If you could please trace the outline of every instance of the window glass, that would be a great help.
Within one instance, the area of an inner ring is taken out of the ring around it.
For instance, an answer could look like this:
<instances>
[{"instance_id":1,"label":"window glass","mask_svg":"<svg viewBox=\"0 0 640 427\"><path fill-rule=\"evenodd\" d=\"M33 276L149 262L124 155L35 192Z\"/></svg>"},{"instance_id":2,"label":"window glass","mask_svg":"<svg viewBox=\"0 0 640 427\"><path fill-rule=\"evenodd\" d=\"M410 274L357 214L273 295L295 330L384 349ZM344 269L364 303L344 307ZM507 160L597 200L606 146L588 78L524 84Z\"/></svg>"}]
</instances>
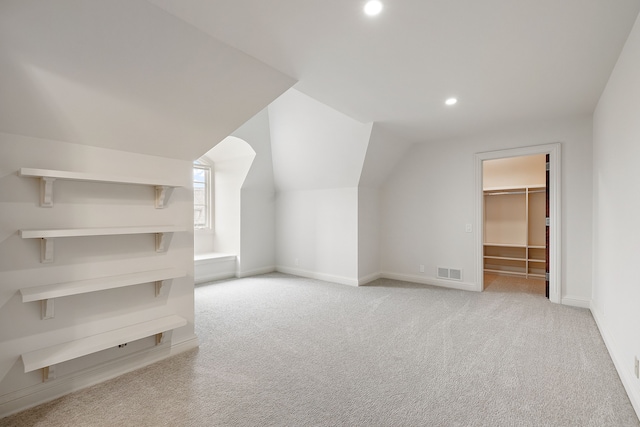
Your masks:
<instances>
[{"instance_id":1,"label":"window glass","mask_svg":"<svg viewBox=\"0 0 640 427\"><path fill-rule=\"evenodd\" d=\"M210 168L204 165L194 164L193 173L194 199L194 228L208 228L210 223Z\"/></svg>"}]
</instances>

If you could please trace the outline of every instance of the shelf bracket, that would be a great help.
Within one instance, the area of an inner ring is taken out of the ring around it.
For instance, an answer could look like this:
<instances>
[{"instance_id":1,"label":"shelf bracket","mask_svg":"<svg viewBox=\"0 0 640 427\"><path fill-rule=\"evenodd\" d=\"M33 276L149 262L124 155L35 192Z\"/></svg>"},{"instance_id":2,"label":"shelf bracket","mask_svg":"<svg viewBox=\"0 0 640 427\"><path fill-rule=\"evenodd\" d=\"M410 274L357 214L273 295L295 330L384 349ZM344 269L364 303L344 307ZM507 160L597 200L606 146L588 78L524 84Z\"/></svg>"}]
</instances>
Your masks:
<instances>
[{"instance_id":1,"label":"shelf bracket","mask_svg":"<svg viewBox=\"0 0 640 427\"><path fill-rule=\"evenodd\" d=\"M156 345L158 345L163 344L165 337L165 333L163 332L161 333L156 334Z\"/></svg>"},{"instance_id":2,"label":"shelf bracket","mask_svg":"<svg viewBox=\"0 0 640 427\"><path fill-rule=\"evenodd\" d=\"M43 383L48 381L56 378L56 365L52 365L42 368L43 379Z\"/></svg>"},{"instance_id":3,"label":"shelf bracket","mask_svg":"<svg viewBox=\"0 0 640 427\"><path fill-rule=\"evenodd\" d=\"M155 205L156 209L161 209L165 207L169 199L173 189L173 187L165 186L155 186Z\"/></svg>"},{"instance_id":4,"label":"shelf bracket","mask_svg":"<svg viewBox=\"0 0 640 427\"><path fill-rule=\"evenodd\" d=\"M163 280L157 281L155 283L155 296L158 297L164 294L168 294L173 279L167 279Z\"/></svg>"},{"instance_id":5,"label":"shelf bracket","mask_svg":"<svg viewBox=\"0 0 640 427\"><path fill-rule=\"evenodd\" d=\"M51 319L55 317L54 308L54 299L43 299L45 300L41 300L41 314L42 320L44 320Z\"/></svg>"},{"instance_id":6,"label":"shelf bracket","mask_svg":"<svg viewBox=\"0 0 640 427\"><path fill-rule=\"evenodd\" d=\"M173 235L173 233L171 232L163 232L159 233L156 233L156 252L165 252L168 248Z\"/></svg>"},{"instance_id":7,"label":"shelf bracket","mask_svg":"<svg viewBox=\"0 0 640 427\"><path fill-rule=\"evenodd\" d=\"M49 177L41 177L41 194L40 207L53 207L53 183L57 179Z\"/></svg>"},{"instance_id":8,"label":"shelf bracket","mask_svg":"<svg viewBox=\"0 0 640 427\"><path fill-rule=\"evenodd\" d=\"M54 238L41 238L41 263L52 263L54 260Z\"/></svg>"}]
</instances>

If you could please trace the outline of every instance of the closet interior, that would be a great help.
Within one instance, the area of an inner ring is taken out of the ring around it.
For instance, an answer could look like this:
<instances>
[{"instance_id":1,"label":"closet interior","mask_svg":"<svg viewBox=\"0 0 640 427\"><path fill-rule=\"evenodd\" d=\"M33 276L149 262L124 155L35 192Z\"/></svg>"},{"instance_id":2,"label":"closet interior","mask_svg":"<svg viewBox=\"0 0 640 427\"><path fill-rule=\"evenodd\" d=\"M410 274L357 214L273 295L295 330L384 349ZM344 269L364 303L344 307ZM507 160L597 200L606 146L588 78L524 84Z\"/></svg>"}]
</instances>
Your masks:
<instances>
[{"instance_id":1,"label":"closet interior","mask_svg":"<svg viewBox=\"0 0 640 427\"><path fill-rule=\"evenodd\" d=\"M484 272L518 276L529 278L545 278L546 222L546 162L545 155L530 156L484 161L483 168L484 211Z\"/></svg>"}]
</instances>

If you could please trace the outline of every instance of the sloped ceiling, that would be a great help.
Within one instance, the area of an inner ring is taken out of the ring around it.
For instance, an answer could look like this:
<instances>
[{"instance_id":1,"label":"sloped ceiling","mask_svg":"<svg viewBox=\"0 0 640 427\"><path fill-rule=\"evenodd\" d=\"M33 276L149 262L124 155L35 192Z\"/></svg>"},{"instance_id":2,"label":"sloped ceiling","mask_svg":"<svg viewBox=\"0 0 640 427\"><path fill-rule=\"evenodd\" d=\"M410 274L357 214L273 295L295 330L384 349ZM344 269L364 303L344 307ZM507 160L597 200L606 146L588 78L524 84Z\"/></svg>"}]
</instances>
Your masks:
<instances>
[{"instance_id":1,"label":"sloped ceiling","mask_svg":"<svg viewBox=\"0 0 640 427\"><path fill-rule=\"evenodd\" d=\"M326 0L313 2L297 0L149 0L200 29L299 80L296 89L362 122L375 122L415 143L472 134L513 123L587 114L593 111L640 8L639 0L385 0L383 13L371 20L362 13L363 0ZM443 105L445 98L453 95L459 98L459 104L449 109Z\"/></svg>"},{"instance_id":2,"label":"sloped ceiling","mask_svg":"<svg viewBox=\"0 0 640 427\"><path fill-rule=\"evenodd\" d=\"M0 4L0 131L187 160L195 160L262 109L294 83L292 78L221 42L151 4L141 0L71 1L4 0Z\"/></svg>"},{"instance_id":3,"label":"sloped ceiling","mask_svg":"<svg viewBox=\"0 0 640 427\"><path fill-rule=\"evenodd\" d=\"M365 158L373 124L363 124L305 95L294 89L290 89L268 107L271 138L275 188L280 191L321 189L357 187Z\"/></svg>"},{"instance_id":4,"label":"sloped ceiling","mask_svg":"<svg viewBox=\"0 0 640 427\"><path fill-rule=\"evenodd\" d=\"M408 150L412 144L387 131L375 122L372 128L370 140L367 149L366 155L359 182L359 186L364 187L376 188L382 184Z\"/></svg>"}]
</instances>

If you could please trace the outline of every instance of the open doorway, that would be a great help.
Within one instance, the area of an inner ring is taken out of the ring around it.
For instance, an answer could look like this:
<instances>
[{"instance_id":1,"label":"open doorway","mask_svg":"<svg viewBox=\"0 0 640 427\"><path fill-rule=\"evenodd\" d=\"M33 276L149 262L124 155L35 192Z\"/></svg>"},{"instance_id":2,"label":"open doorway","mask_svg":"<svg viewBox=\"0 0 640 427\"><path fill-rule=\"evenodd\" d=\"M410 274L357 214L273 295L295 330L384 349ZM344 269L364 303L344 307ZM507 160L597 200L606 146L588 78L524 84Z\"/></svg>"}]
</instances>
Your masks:
<instances>
[{"instance_id":1,"label":"open doorway","mask_svg":"<svg viewBox=\"0 0 640 427\"><path fill-rule=\"evenodd\" d=\"M503 287L514 286L521 291L546 295L552 302L561 303L560 262L560 143L476 154L476 177L477 271L480 290L493 286Z\"/></svg>"},{"instance_id":2,"label":"open doorway","mask_svg":"<svg viewBox=\"0 0 640 427\"><path fill-rule=\"evenodd\" d=\"M533 155L483 160L484 231L483 251L484 289L491 291L516 292L543 295L548 297L547 268L548 253L546 223L548 201L547 184L547 154L535 154Z\"/></svg>"}]
</instances>

